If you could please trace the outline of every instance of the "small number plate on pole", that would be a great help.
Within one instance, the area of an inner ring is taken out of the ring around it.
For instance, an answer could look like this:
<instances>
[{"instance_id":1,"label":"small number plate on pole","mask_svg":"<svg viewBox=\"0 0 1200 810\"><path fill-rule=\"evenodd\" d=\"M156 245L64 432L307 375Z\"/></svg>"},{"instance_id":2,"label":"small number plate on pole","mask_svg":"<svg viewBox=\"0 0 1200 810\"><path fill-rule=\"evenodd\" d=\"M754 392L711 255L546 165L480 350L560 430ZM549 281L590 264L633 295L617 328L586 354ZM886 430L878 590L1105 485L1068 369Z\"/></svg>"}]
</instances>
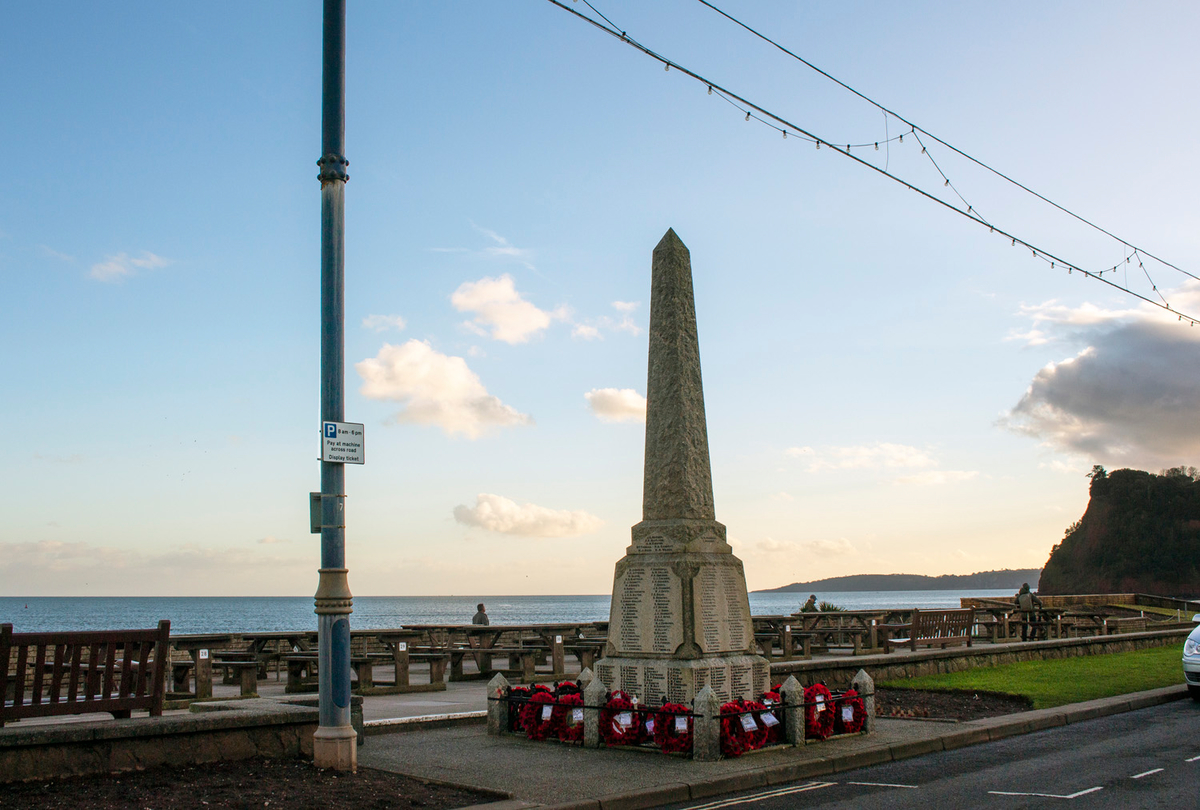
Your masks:
<instances>
[{"instance_id":1,"label":"small number plate on pole","mask_svg":"<svg viewBox=\"0 0 1200 810\"><path fill-rule=\"evenodd\" d=\"M360 464L365 464L364 424L358 423L346 423L326 421L322 423L322 445L321 460L325 462Z\"/></svg>"}]
</instances>

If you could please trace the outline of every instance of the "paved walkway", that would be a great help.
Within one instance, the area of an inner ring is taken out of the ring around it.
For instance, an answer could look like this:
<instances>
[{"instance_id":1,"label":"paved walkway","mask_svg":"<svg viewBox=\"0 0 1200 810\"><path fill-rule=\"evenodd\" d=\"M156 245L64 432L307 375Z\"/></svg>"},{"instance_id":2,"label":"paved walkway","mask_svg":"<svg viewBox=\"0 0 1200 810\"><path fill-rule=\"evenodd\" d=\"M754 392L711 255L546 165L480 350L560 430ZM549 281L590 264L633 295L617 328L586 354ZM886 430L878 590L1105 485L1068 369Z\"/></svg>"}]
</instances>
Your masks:
<instances>
[{"instance_id":1,"label":"paved walkway","mask_svg":"<svg viewBox=\"0 0 1200 810\"><path fill-rule=\"evenodd\" d=\"M492 810L541 806L595 810L633 810L803 779L985 742L1185 698L1188 691L1180 686L1049 709L960 723L887 719L879 718L874 734L815 742L799 748L778 748L718 762L697 762L651 751L613 749L591 750L549 742L534 743L516 736L489 737L482 723L443 728L423 728L412 733L371 735L359 751L359 765L484 790L510 798L490 806Z\"/></svg>"}]
</instances>

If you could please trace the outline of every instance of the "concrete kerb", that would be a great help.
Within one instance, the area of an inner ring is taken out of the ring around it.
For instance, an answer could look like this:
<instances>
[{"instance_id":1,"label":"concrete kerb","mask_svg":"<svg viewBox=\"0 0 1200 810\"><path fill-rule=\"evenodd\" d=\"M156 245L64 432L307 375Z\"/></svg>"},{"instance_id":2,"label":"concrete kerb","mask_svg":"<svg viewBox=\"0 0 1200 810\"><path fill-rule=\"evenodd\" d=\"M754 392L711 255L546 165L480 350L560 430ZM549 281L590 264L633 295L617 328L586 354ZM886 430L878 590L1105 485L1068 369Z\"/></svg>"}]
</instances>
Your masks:
<instances>
[{"instance_id":1,"label":"concrete kerb","mask_svg":"<svg viewBox=\"0 0 1200 810\"><path fill-rule=\"evenodd\" d=\"M372 736L412 732L465 725L474 725L487 723L487 711L480 711L372 720L364 722L364 732L366 736Z\"/></svg>"}]
</instances>

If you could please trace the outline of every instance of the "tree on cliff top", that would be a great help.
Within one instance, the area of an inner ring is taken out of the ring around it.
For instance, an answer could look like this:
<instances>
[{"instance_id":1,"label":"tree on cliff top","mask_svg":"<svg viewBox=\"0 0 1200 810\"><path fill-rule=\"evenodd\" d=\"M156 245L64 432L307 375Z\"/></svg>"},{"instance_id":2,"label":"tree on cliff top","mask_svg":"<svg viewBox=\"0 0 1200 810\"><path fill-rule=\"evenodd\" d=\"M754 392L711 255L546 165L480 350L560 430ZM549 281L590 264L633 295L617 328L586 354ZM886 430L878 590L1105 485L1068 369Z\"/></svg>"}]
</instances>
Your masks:
<instances>
[{"instance_id":1,"label":"tree on cliff top","mask_svg":"<svg viewBox=\"0 0 1200 810\"><path fill-rule=\"evenodd\" d=\"M1090 502L1082 518L1067 529L1062 542L1054 546L1040 579L1040 591L1047 594L1136 592L1175 596L1200 595L1200 472L1195 467L1175 467L1156 474L1123 468L1109 473L1097 465L1090 475Z\"/></svg>"}]
</instances>

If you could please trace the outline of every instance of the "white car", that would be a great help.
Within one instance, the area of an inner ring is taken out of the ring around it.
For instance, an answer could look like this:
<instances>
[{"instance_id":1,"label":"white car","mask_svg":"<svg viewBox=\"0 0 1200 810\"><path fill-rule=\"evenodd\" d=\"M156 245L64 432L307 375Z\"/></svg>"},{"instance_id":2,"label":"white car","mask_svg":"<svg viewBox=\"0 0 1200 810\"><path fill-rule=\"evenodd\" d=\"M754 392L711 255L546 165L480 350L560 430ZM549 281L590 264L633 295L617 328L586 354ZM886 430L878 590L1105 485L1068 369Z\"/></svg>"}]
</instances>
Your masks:
<instances>
[{"instance_id":1,"label":"white car","mask_svg":"<svg viewBox=\"0 0 1200 810\"><path fill-rule=\"evenodd\" d=\"M1200 702L1200 612L1193 617L1198 626L1189 635L1184 645L1183 652L1183 668L1184 678L1193 699Z\"/></svg>"}]
</instances>

